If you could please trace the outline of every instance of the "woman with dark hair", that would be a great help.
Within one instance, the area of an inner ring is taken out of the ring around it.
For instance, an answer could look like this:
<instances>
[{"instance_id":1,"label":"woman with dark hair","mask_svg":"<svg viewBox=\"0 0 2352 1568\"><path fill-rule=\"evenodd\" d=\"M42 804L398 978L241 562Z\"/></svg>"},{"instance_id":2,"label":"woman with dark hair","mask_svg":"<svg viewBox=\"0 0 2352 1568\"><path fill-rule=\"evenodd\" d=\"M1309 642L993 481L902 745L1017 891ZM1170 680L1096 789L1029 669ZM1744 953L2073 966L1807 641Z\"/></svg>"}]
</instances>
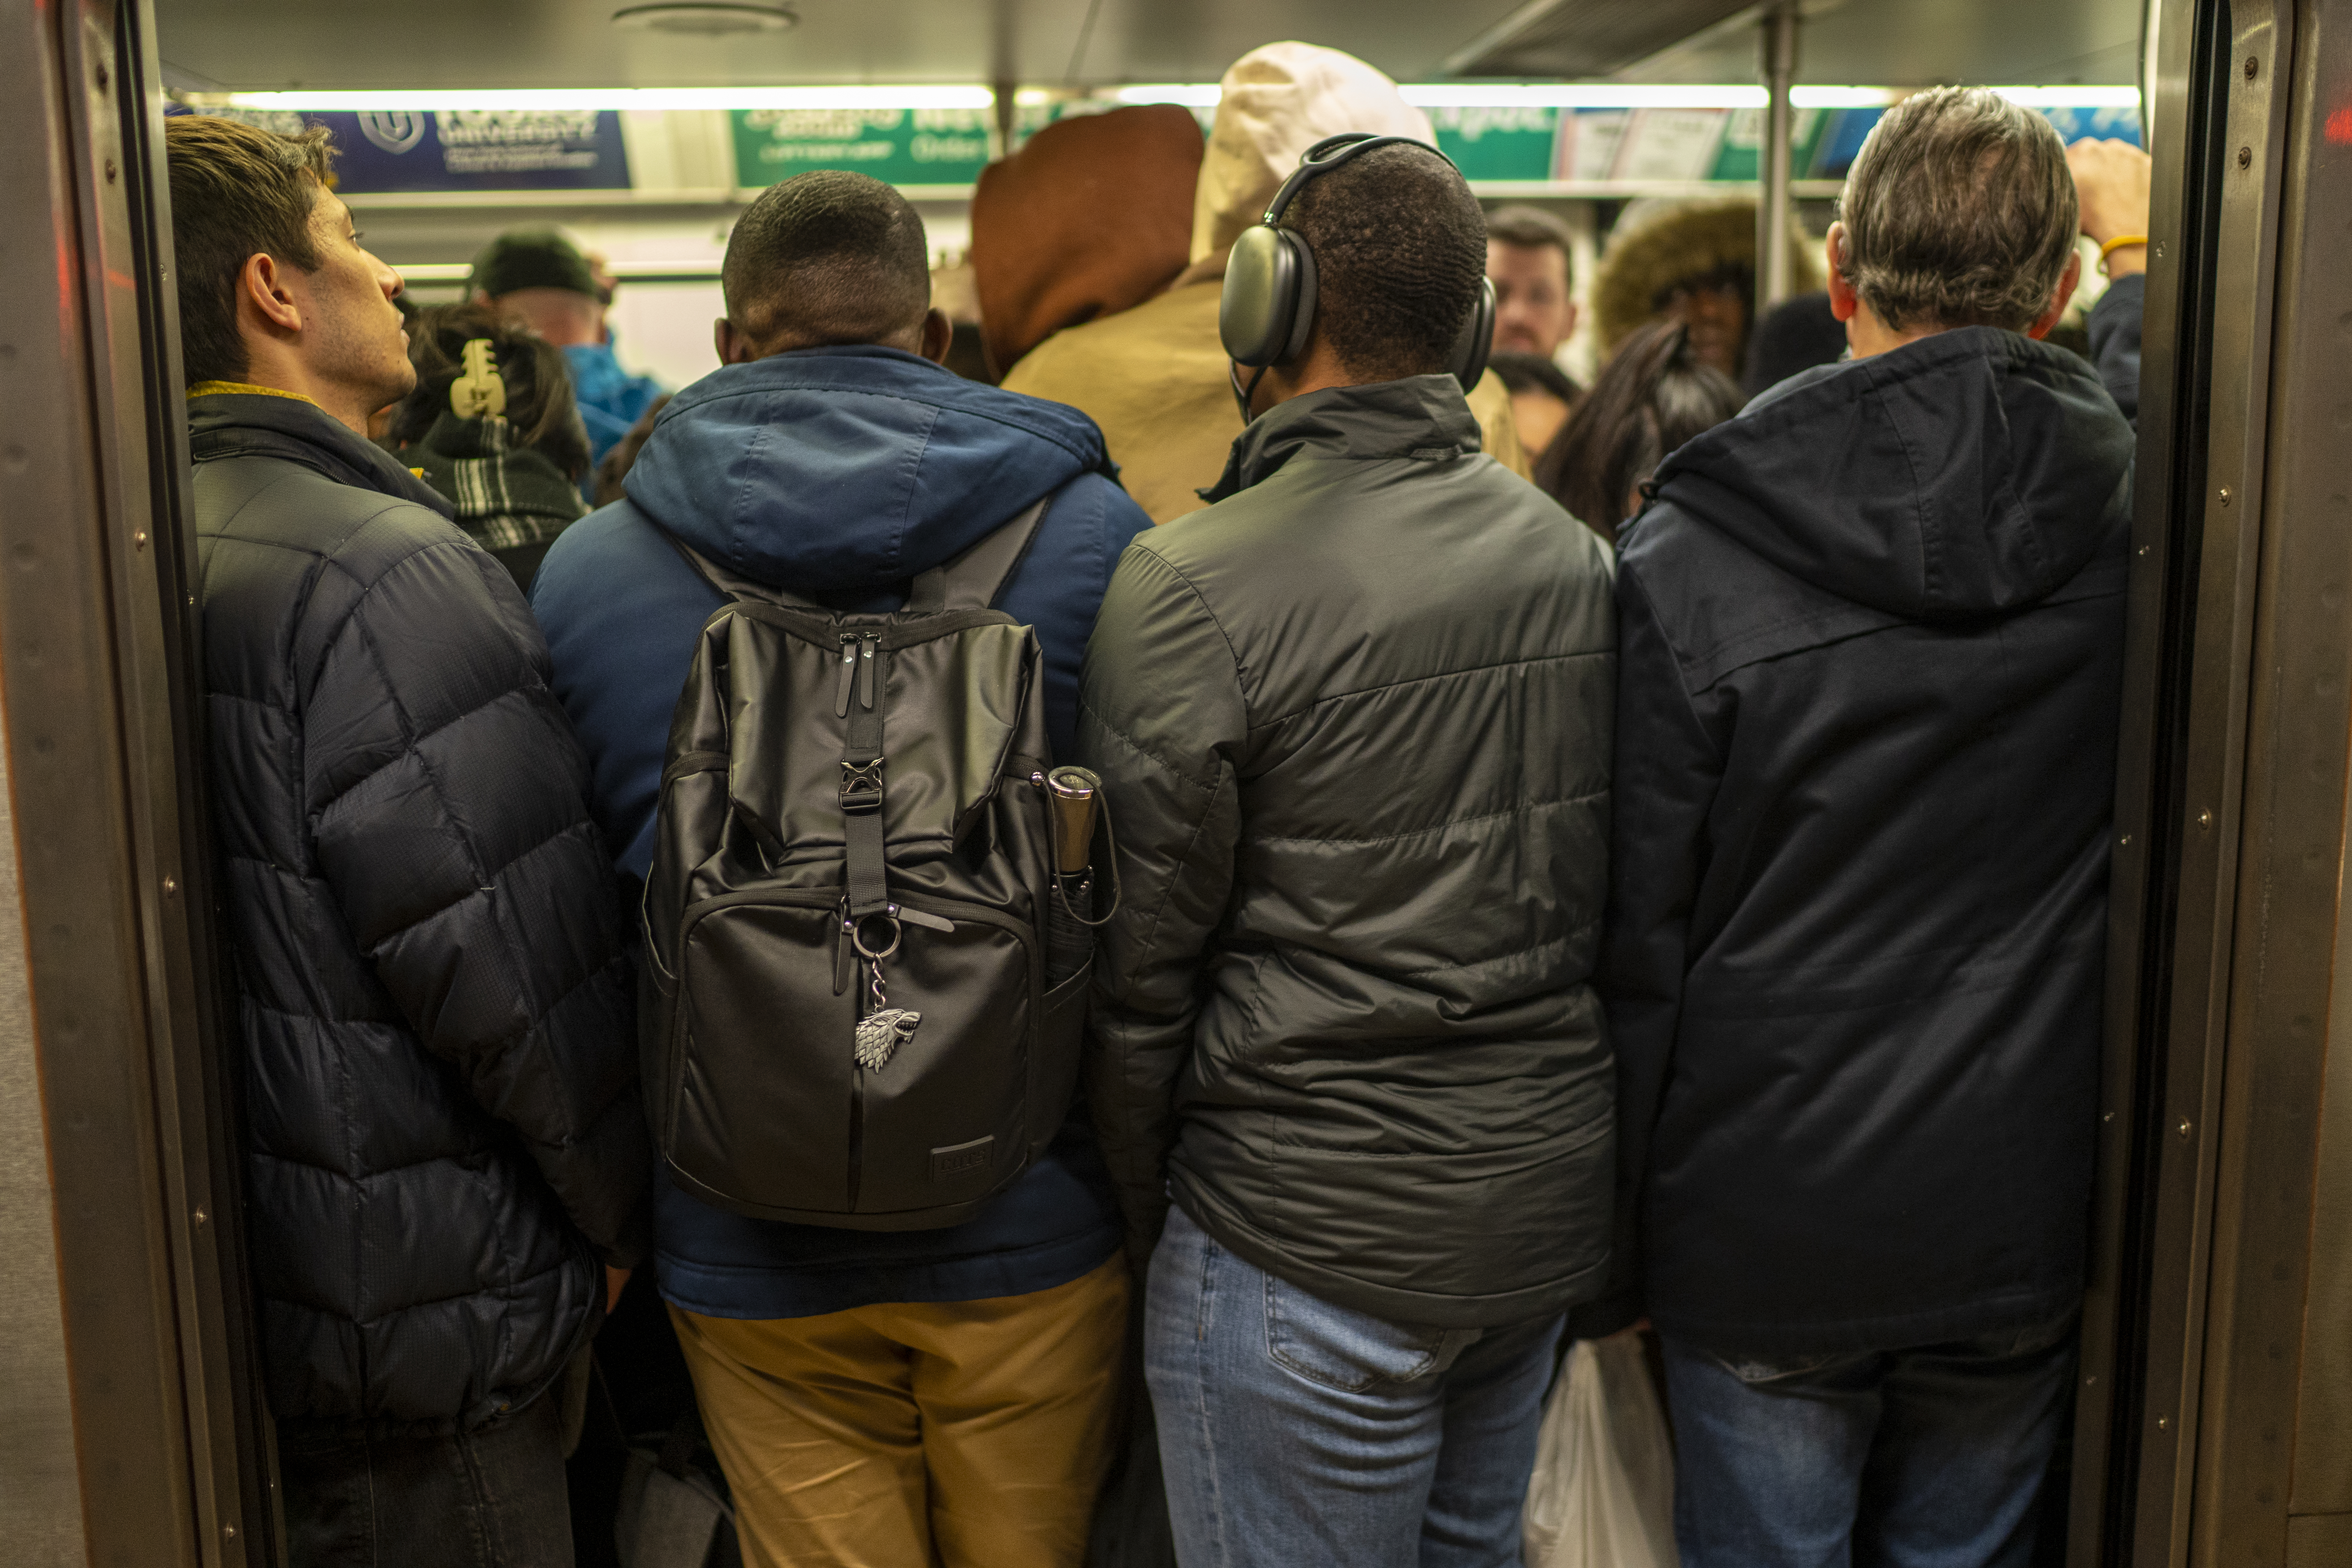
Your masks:
<instances>
[{"instance_id":1,"label":"woman with dark hair","mask_svg":"<svg viewBox=\"0 0 2352 1568\"><path fill-rule=\"evenodd\" d=\"M479 304L427 308L409 326L410 357L418 375L415 387L393 411L384 444L457 505L456 522L501 562L525 592L554 537L587 510L577 486L590 466L590 447L563 354L517 321Z\"/></svg>"},{"instance_id":2,"label":"woman with dark hair","mask_svg":"<svg viewBox=\"0 0 2352 1568\"><path fill-rule=\"evenodd\" d=\"M1618 526L1642 505L1639 489L1670 451L1738 412L1746 401L1737 383L1695 353L1686 325L1662 319L1636 329L1601 372L1536 467L1535 481L1571 513L1613 544Z\"/></svg>"}]
</instances>

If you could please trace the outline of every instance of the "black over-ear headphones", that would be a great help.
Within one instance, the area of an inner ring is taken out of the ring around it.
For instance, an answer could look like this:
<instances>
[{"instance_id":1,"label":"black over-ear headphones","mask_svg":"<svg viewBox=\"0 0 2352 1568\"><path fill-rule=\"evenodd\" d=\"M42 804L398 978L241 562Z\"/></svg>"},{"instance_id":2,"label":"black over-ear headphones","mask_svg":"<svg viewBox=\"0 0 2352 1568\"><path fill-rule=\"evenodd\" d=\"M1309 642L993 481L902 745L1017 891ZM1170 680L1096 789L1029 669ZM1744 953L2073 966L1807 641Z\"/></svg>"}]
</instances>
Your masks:
<instances>
[{"instance_id":1,"label":"black over-ear headphones","mask_svg":"<svg viewBox=\"0 0 2352 1568\"><path fill-rule=\"evenodd\" d=\"M1229 373L1244 424L1250 421L1249 398L1270 364L1297 357L1306 349L1317 307L1317 273L1312 253L1300 237L1277 226L1281 216L1308 181L1370 150L1394 143L1419 147L1444 160L1445 154L1428 143L1402 136L1351 133L1327 138L1309 148L1272 200L1260 223L1244 231L1234 246L1225 273L1220 311L1222 346L1234 364L1253 366L1257 372L1244 387L1236 367ZM1483 374L1491 347L1496 300L1491 282L1482 279L1478 298L1448 357L1447 368L1466 393Z\"/></svg>"}]
</instances>

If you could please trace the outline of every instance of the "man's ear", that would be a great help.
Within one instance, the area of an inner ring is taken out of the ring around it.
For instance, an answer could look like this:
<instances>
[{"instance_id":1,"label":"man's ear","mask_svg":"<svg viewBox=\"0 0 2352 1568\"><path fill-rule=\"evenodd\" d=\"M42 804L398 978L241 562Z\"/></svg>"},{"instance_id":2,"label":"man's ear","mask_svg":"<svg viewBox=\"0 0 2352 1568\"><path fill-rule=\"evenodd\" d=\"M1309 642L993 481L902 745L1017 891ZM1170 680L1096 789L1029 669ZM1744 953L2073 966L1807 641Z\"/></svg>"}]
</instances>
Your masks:
<instances>
[{"instance_id":1,"label":"man's ear","mask_svg":"<svg viewBox=\"0 0 2352 1568\"><path fill-rule=\"evenodd\" d=\"M268 327L288 333L299 332L302 327L301 311L285 285L286 280L273 257L265 252L250 255L237 275L236 290L242 307L250 308Z\"/></svg>"},{"instance_id":2,"label":"man's ear","mask_svg":"<svg viewBox=\"0 0 2352 1568\"><path fill-rule=\"evenodd\" d=\"M714 348L721 366L750 363L758 357L745 335L733 326L730 319L722 316L714 321Z\"/></svg>"},{"instance_id":3,"label":"man's ear","mask_svg":"<svg viewBox=\"0 0 2352 1568\"><path fill-rule=\"evenodd\" d=\"M2082 265L2081 252L2078 248L2070 254L2067 265L2045 310L2027 330L2027 336L2036 340L2042 340L2062 317L2080 282Z\"/></svg>"},{"instance_id":4,"label":"man's ear","mask_svg":"<svg viewBox=\"0 0 2352 1568\"><path fill-rule=\"evenodd\" d=\"M1847 231L1843 222L1832 222L1825 242L1827 284L1833 317L1841 322L1850 321L1857 311L1858 297L1844 277L1842 265Z\"/></svg>"},{"instance_id":5,"label":"man's ear","mask_svg":"<svg viewBox=\"0 0 2352 1568\"><path fill-rule=\"evenodd\" d=\"M922 357L935 363L943 363L952 343L953 325L948 316L940 310L934 308L928 311L922 326L920 345L918 351Z\"/></svg>"}]
</instances>

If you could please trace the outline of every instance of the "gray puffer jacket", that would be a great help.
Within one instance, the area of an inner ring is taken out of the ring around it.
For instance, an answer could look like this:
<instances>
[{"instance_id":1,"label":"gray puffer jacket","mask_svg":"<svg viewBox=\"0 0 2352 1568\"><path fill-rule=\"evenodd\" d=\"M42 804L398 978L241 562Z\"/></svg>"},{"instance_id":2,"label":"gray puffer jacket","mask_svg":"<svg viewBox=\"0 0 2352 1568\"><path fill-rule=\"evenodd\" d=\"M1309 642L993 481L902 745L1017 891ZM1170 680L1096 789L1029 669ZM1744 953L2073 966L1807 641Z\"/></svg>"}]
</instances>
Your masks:
<instances>
[{"instance_id":1,"label":"gray puffer jacket","mask_svg":"<svg viewBox=\"0 0 2352 1568\"><path fill-rule=\"evenodd\" d=\"M1394 1321L1448 1327L1499 1326L1561 1310L1601 1289L1612 1185L1612 1064L1591 980L1605 882L1615 637L1611 567L1603 546L1546 497L1479 452L1478 428L1450 376L1318 391L1279 405L1244 432L1209 509L1153 531L1129 546L1105 599L1086 661L1078 750L1106 783L1124 893L1100 957L1090 1083L1097 1126L1139 1247L1155 1237L1171 1196L1223 1246L1303 1289Z\"/></svg>"}]
</instances>

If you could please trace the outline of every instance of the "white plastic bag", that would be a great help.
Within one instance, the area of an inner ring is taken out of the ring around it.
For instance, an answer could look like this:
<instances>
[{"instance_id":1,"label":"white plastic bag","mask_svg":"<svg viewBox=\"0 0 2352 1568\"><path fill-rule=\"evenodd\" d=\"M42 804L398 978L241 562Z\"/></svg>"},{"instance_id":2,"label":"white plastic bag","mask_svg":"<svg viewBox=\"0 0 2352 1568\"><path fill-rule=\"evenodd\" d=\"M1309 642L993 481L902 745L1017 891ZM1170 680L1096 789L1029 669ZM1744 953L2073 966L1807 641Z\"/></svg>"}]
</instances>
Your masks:
<instances>
[{"instance_id":1,"label":"white plastic bag","mask_svg":"<svg viewBox=\"0 0 2352 1568\"><path fill-rule=\"evenodd\" d=\"M1524 1514L1523 1544L1525 1568L1679 1568L1672 1525L1673 1459L1664 1421L1637 1335L1629 1333L1574 1343L1545 1410Z\"/></svg>"}]
</instances>

